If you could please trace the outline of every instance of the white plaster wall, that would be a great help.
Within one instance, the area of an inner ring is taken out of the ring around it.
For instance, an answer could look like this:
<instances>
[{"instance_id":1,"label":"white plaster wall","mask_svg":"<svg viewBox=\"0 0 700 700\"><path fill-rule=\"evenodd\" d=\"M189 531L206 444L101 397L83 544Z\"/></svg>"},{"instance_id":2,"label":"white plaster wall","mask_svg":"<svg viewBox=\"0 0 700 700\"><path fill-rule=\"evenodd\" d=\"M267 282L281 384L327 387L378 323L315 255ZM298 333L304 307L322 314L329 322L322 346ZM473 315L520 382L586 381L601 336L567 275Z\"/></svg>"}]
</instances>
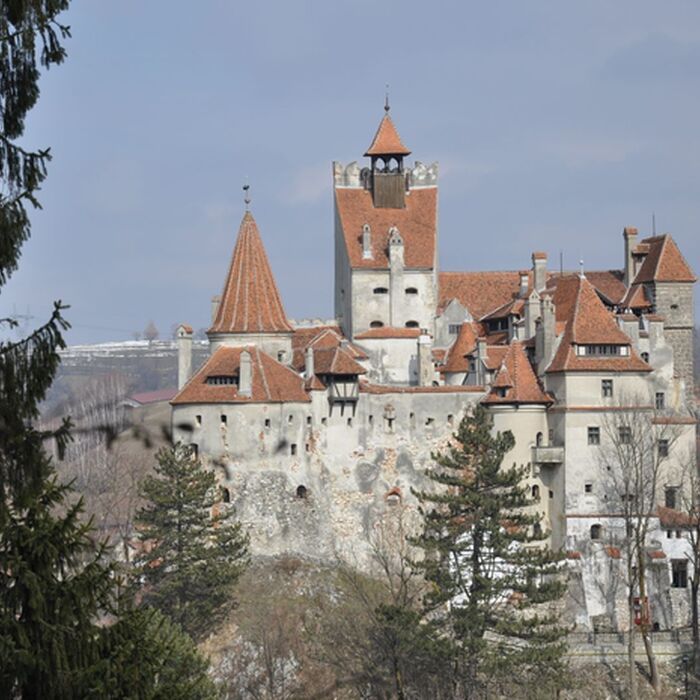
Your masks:
<instances>
[{"instance_id":1,"label":"white plaster wall","mask_svg":"<svg viewBox=\"0 0 700 700\"><path fill-rule=\"evenodd\" d=\"M375 383L403 385L414 385L418 383L417 338L394 338L392 339L363 339L357 343L369 354L369 367L368 378Z\"/></svg>"}]
</instances>

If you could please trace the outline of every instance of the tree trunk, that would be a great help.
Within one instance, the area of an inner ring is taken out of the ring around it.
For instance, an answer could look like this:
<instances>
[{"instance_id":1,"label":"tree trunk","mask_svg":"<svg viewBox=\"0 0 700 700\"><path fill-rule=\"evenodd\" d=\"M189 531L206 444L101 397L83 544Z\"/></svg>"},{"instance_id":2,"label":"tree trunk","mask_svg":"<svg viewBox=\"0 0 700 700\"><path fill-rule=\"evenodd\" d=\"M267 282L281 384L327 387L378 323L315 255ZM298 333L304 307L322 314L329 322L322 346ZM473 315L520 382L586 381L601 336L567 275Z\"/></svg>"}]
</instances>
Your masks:
<instances>
[{"instance_id":1,"label":"tree trunk","mask_svg":"<svg viewBox=\"0 0 700 700\"><path fill-rule=\"evenodd\" d=\"M630 700L637 700L636 668L635 659L635 643L634 600L634 586L630 583L628 600L629 618L628 649L628 673L629 695Z\"/></svg>"},{"instance_id":2,"label":"tree trunk","mask_svg":"<svg viewBox=\"0 0 700 700\"><path fill-rule=\"evenodd\" d=\"M642 635L649 668L650 682L655 692L658 694L660 690L660 681L656 659L653 648L650 630L650 609L648 605L646 588L645 563L643 559L643 550L640 546L638 549L638 577L640 601L642 607L641 628ZM645 601L647 601L647 605L645 607Z\"/></svg>"},{"instance_id":3,"label":"tree trunk","mask_svg":"<svg viewBox=\"0 0 700 700\"><path fill-rule=\"evenodd\" d=\"M700 630L698 604L698 594L700 587L700 576L696 575L696 572L700 571L700 567L696 563L694 574L691 580L691 601L692 617L691 624L692 628L693 650L693 675L700 678Z\"/></svg>"}]
</instances>

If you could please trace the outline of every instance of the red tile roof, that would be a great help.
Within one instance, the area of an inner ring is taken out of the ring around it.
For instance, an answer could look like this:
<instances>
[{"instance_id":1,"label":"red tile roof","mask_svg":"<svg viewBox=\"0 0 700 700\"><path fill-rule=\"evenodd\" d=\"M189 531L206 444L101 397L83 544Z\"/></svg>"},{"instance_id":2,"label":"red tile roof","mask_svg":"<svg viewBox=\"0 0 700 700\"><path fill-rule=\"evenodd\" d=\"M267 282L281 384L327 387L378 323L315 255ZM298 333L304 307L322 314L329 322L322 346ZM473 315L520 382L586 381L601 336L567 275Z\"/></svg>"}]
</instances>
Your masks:
<instances>
[{"instance_id":1,"label":"red tile roof","mask_svg":"<svg viewBox=\"0 0 700 700\"><path fill-rule=\"evenodd\" d=\"M389 269L388 245L390 228L397 227L404 242L404 266L410 269L432 269L436 263L437 188L414 189L406 193L404 209L385 208L374 208L371 192L356 188L336 188L335 193L337 210L351 268ZM370 225L372 258L363 258L362 231L365 224Z\"/></svg>"},{"instance_id":2,"label":"red tile roof","mask_svg":"<svg viewBox=\"0 0 700 700\"><path fill-rule=\"evenodd\" d=\"M409 328L384 326L379 328L372 328L366 331L360 333L355 336L355 340L378 339L390 339L413 338L418 338L422 332L417 328Z\"/></svg>"},{"instance_id":3,"label":"red tile roof","mask_svg":"<svg viewBox=\"0 0 700 700\"><path fill-rule=\"evenodd\" d=\"M491 404L552 404L552 398L543 391L530 363L522 343L514 340L508 348L488 396L484 399L484 403ZM505 395L501 396L494 390L498 388L505 389Z\"/></svg>"},{"instance_id":4,"label":"red tile roof","mask_svg":"<svg viewBox=\"0 0 700 700\"><path fill-rule=\"evenodd\" d=\"M632 309L643 309L650 308L652 305L649 299L648 299L644 285L635 283L629 288L620 303L621 307Z\"/></svg>"},{"instance_id":5,"label":"red tile roof","mask_svg":"<svg viewBox=\"0 0 700 700\"><path fill-rule=\"evenodd\" d=\"M285 314L280 296L260 236L257 225L251 213L246 211L241 223L230 267L215 320L209 332L220 333L290 332L292 329Z\"/></svg>"},{"instance_id":6,"label":"red tile roof","mask_svg":"<svg viewBox=\"0 0 700 700\"><path fill-rule=\"evenodd\" d=\"M657 510L657 513L661 527L671 529L679 529L691 527L695 524L697 516L693 517L688 513L665 507L659 506Z\"/></svg>"},{"instance_id":7,"label":"red tile roof","mask_svg":"<svg viewBox=\"0 0 700 700\"><path fill-rule=\"evenodd\" d=\"M324 348L336 348L345 340L339 326L315 326L295 329L292 339L292 348L293 352L292 367L300 373L305 369L306 357L306 350L310 346L316 350ZM345 350L354 360L363 360L368 358L367 354L359 347L351 343L346 343Z\"/></svg>"},{"instance_id":8,"label":"red tile roof","mask_svg":"<svg viewBox=\"0 0 700 700\"><path fill-rule=\"evenodd\" d=\"M685 260L672 237L668 234L657 236L645 239L641 243L649 245L649 251L634 281L636 283L663 282L695 282L696 278L688 264Z\"/></svg>"},{"instance_id":9,"label":"red tile roof","mask_svg":"<svg viewBox=\"0 0 700 700\"><path fill-rule=\"evenodd\" d=\"M624 273L620 270L608 270L606 271L589 271L585 273L587 279L593 286L605 299L610 304L618 304L625 294L626 290L624 282Z\"/></svg>"},{"instance_id":10,"label":"red tile roof","mask_svg":"<svg viewBox=\"0 0 700 700\"><path fill-rule=\"evenodd\" d=\"M472 323L466 322L461 325L458 336L450 347L445 358L444 366L440 368L442 372L466 372L469 368L469 361L466 356L471 353L476 349L477 341L477 336Z\"/></svg>"},{"instance_id":11,"label":"red tile roof","mask_svg":"<svg viewBox=\"0 0 700 700\"><path fill-rule=\"evenodd\" d=\"M547 371L551 372L568 371L618 371L649 372L652 368L639 357L632 347L630 339L618 326L611 312L606 309L591 284L585 277L571 275L559 279L554 296L555 311L557 321L566 323L565 329L557 351ZM580 356L576 354L575 345L617 345L629 347L629 356L611 355Z\"/></svg>"},{"instance_id":12,"label":"red tile roof","mask_svg":"<svg viewBox=\"0 0 700 700\"><path fill-rule=\"evenodd\" d=\"M464 385L415 386L377 385L360 380L360 391L364 393L381 395L386 394L429 393L481 393L485 390L483 386Z\"/></svg>"},{"instance_id":13,"label":"red tile roof","mask_svg":"<svg viewBox=\"0 0 700 700\"><path fill-rule=\"evenodd\" d=\"M308 402L310 398L304 388L304 380L293 370L277 361L254 346L246 347L223 347L218 348L171 402L174 405L207 403ZM207 384L207 377L233 377L238 380L240 368L240 355L245 349L250 353L252 362L252 395L249 397L239 396L237 384Z\"/></svg>"},{"instance_id":14,"label":"red tile roof","mask_svg":"<svg viewBox=\"0 0 700 700\"><path fill-rule=\"evenodd\" d=\"M393 122L387 112L382 119L372 142L364 155L368 156L399 155L408 155L412 152L404 146Z\"/></svg>"},{"instance_id":15,"label":"red tile roof","mask_svg":"<svg viewBox=\"0 0 700 700\"><path fill-rule=\"evenodd\" d=\"M133 394L129 397L129 399L142 405L164 401L170 401L177 393L177 389L171 388L164 389L147 392L141 392Z\"/></svg>"},{"instance_id":16,"label":"red tile roof","mask_svg":"<svg viewBox=\"0 0 700 700\"><path fill-rule=\"evenodd\" d=\"M609 557L613 559L621 559L621 551L619 547L609 545L604 548Z\"/></svg>"},{"instance_id":17,"label":"red tile roof","mask_svg":"<svg viewBox=\"0 0 700 700\"><path fill-rule=\"evenodd\" d=\"M486 359L484 364L488 370L497 370L501 365L509 347L505 345L488 345L486 349Z\"/></svg>"},{"instance_id":18,"label":"red tile roof","mask_svg":"<svg viewBox=\"0 0 700 700\"><path fill-rule=\"evenodd\" d=\"M345 348L337 347L314 349L314 373L321 375L357 375L366 373L364 367L354 360L350 353Z\"/></svg>"},{"instance_id":19,"label":"red tile roof","mask_svg":"<svg viewBox=\"0 0 700 700\"><path fill-rule=\"evenodd\" d=\"M495 271L491 272L440 272L439 277L439 307L444 309L453 298L459 301L469 312L473 319L481 319L491 312L502 307L517 297L520 289L520 275L518 271Z\"/></svg>"}]
</instances>

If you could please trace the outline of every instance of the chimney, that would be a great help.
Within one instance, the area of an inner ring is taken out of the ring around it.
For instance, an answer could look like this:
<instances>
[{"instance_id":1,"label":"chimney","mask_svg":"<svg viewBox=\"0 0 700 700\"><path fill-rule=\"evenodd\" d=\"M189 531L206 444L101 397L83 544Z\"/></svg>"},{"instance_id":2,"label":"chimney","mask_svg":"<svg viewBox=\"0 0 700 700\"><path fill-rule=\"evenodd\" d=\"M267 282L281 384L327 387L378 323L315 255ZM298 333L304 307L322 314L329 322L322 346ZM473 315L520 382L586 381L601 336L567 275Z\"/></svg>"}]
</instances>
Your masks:
<instances>
[{"instance_id":1,"label":"chimney","mask_svg":"<svg viewBox=\"0 0 700 700\"><path fill-rule=\"evenodd\" d=\"M556 339L555 314L554 307L551 300L546 296L541 302L540 309L541 323L538 324L538 332L536 342L536 358L538 373L542 374L551 361L554 351L554 347Z\"/></svg>"},{"instance_id":2,"label":"chimney","mask_svg":"<svg viewBox=\"0 0 700 700\"><path fill-rule=\"evenodd\" d=\"M547 280L547 254L544 252L535 252L532 254L533 276L533 285L535 290L539 292L546 288Z\"/></svg>"},{"instance_id":3,"label":"chimney","mask_svg":"<svg viewBox=\"0 0 700 700\"><path fill-rule=\"evenodd\" d=\"M635 276L633 252L637 244L638 229L633 227L626 227L623 229L624 249L625 258L624 273L624 284L629 287L633 281Z\"/></svg>"},{"instance_id":4,"label":"chimney","mask_svg":"<svg viewBox=\"0 0 700 700\"><path fill-rule=\"evenodd\" d=\"M221 295L214 295L211 300L211 320L212 324L215 322L221 300Z\"/></svg>"},{"instance_id":5,"label":"chimney","mask_svg":"<svg viewBox=\"0 0 700 700\"><path fill-rule=\"evenodd\" d=\"M306 380L312 379L314 375L314 353L313 349L311 345L306 348L305 357L305 371L304 376Z\"/></svg>"},{"instance_id":6,"label":"chimney","mask_svg":"<svg viewBox=\"0 0 700 700\"><path fill-rule=\"evenodd\" d=\"M191 376L192 368L192 344L193 336L192 329L189 325L181 324L176 330L178 358L178 390L183 388Z\"/></svg>"},{"instance_id":7,"label":"chimney","mask_svg":"<svg viewBox=\"0 0 700 700\"><path fill-rule=\"evenodd\" d=\"M529 287L529 275L527 270L521 270L519 273L519 296L522 298L526 298Z\"/></svg>"},{"instance_id":8,"label":"chimney","mask_svg":"<svg viewBox=\"0 0 700 700\"><path fill-rule=\"evenodd\" d=\"M243 397L252 397L252 361L250 353L248 350L243 350L240 355L239 378L238 394Z\"/></svg>"},{"instance_id":9,"label":"chimney","mask_svg":"<svg viewBox=\"0 0 700 700\"><path fill-rule=\"evenodd\" d=\"M524 318L524 326L525 339L529 339L536 335L536 322L540 314L540 296L534 289L527 298L525 303Z\"/></svg>"},{"instance_id":10,"label":"chimney","mask_svg":"<svg viewBox=\"0 0 700 700\"><path fill-rule=\"evenodd\" d=\"M363 259L372 259L373 256L371 244L371 230L369 224L364 224L362 230L362 239Z\"/></svg>"},{"instance_id":11,"label":"chimney","mask_svg":"<svg viewBox=\"0 0 700 700\"><path fill-rule=\"evenodd\" d=\"M485 338L477 338L477 384L484 387L486 384L486 373L487 351L487 343Z\"/></svg>"},{"instance_id":12,"label":"chimney","mask_svg":"<svg viewBox=\"0 0 700 700\"><path fill-rule=\"evenodd\" d=\"M418 371L418 382L419 386L432 386L434 374L434 366L432 360L432 348L433 342L431 337L426 329L421 329L421 333L417 341Z\"/></svg>"}]
</instances>

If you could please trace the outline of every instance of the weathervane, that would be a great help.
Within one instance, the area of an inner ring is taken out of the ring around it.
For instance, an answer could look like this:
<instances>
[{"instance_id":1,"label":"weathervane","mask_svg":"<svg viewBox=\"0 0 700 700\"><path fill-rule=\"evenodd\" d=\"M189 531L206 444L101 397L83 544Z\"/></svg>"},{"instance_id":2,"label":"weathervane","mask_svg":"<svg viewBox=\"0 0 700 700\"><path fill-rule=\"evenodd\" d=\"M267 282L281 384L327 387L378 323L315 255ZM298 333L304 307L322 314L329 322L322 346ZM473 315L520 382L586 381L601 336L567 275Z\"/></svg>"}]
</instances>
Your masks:
<instances>
[{"instance_id":1,"label":"weathervane","mask_svg":"<svg viewBox=\"0 0 700 700\"><path fill-rule=\"evenodd\" d=\"M385 102L384 109L387 114L390 111L389 94L389 86L388 82L385 86Z\"/></svg>"},{"instance_id":2,"label":"weathervane","mask_svg":"<svg viewBox=\"0 0 700 700\"><path fill-rule=\"evenodd\" d=\"M584 269L584 262L582 258L579 262L580 267L580 271L579 275L581 279L585 278Z\"/></svg>"},{"instance_id":3,"label":"weathervane","mask_svg":"<svg viewBox=\"0 0 700 700\"><path fill-rule=\"evenodd\" d=\"M244 192L244 199L245 207L246 211L249 211L249 206L251 202L250 191L250 186L246 180L246 184L242 188Z\"/></svg>"}]
</instances>

